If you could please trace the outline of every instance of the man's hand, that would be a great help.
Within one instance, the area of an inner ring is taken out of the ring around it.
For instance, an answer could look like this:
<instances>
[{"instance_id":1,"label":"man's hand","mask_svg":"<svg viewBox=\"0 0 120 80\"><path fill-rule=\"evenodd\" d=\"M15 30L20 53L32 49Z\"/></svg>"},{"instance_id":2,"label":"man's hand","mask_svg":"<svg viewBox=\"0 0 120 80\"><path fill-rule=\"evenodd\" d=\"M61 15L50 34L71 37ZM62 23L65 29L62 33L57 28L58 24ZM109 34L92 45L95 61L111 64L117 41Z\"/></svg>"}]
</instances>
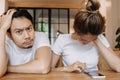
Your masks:
<instances>
[{"instance_id":1,"label":"man's hand","mask_svg":"<svg viewBox=\"0 0 120 80\"><path fill-rule=\"evenodd\" d=\"M6 32L8 30L11 24L11 21L13 13L17 10L14 9L11 9L7 11L7 13L0 16L0 28L5 30Z\"/></svg>"}]
</instances>

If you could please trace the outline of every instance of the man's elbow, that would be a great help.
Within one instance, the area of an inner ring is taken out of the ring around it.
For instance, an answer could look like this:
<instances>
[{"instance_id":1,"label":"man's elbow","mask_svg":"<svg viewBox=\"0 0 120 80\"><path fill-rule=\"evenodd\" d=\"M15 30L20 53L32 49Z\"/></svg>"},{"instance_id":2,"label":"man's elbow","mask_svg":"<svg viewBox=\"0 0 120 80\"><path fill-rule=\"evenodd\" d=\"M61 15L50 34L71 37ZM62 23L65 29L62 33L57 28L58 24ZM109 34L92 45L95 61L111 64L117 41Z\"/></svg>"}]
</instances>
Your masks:
<instances>
[{"instance_id":1,"label":"man's elbow","mask_svg":"<svg viewBox=\"0 0 120 80\"><path fill-rule=\"evenodd\" d=\"M0 74L0 79L3 75L5 74Z\"/></svg>"},{"instance_id":2,"label":"man's elbow","mask_svg":"<svg viewBox=\"0 0 120 80\"><path fill-rule=\"evenodd\" d=\"M114 68L110 67L116 72L120 72L120 65L115 65Z\"/></svg>"},{"instance_id":3,"label":"man's elbow","mask_svg":"<svg viewBox=\"0 0 120 80\"><path fill-rule=\"evenodd\" d=\"M120 72L120 67L117 67L116 70L116 72Z\"/></svg>"},{"instance_id":4,"label":"man's elbow","mask_svg":"<svg viewBox=\"0 0 120 80\"><path fill-rule=\"evenodd\" d=\"M0 78L4 76L3 75L6 73L4 72L0 72Z\"/></svg>"},{"instance_id":5,"label":"man's elbow","mask_svg":"<svg viewBox=\"0 0 120 80\"><path fill-rule=\"evenodd\" d=\"M37 73L46 74L50 71L50 67L45 67L43 68L39 68L37 71Z\"/></svg>"},{"instance_id":6,"label":"man's elbow","mask_svg":"<svg viewBox=\"0 0 120 80\"><path fill-rule=\"evenodd\" d=\"M51 69L45 68L44 71L43 69L41 73L43 74L47 74L50 70Z\"/></svg>"}]
</instances>

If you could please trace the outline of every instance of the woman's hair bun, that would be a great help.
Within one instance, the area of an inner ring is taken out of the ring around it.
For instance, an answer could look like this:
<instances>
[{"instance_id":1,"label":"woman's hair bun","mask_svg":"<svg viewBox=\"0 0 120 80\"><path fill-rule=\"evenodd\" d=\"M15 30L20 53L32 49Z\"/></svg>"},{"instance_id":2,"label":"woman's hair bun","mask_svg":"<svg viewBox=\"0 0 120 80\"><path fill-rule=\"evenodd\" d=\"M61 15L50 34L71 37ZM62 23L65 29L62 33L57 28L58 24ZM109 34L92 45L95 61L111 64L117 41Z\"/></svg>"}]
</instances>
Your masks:
<instances>
[{"instance_id":1,"label":"woman's hair bun","mask_svg":"<svg viewBox=\"0 0 120 80\"><path fill-rule=\"evenodd\" d=\"M86 9L89 11L94 11L99 10L100 4L98 0L88 0L88 3L86 5Z\"/></svg>"}]
</instances>

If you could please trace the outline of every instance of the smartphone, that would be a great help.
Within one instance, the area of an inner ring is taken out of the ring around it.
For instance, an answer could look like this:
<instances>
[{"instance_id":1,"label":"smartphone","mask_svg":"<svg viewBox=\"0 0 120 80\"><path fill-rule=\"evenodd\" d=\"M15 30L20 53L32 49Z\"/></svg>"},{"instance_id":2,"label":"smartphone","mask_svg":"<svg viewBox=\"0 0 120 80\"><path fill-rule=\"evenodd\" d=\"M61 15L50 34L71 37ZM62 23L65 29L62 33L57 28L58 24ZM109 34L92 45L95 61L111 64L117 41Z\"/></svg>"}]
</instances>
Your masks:
<instances>
[{"instance_id":1,"label":"smartphone","mask_svg":"<svg viewBox=\"0 0 120 80\"><path fill-rule=\"evenodd\" d=\"M87 72L87 74L91 76L93 78L105 78L106 76L95 71L90 71L92 72Z\"/></svg>"}]
</instances>

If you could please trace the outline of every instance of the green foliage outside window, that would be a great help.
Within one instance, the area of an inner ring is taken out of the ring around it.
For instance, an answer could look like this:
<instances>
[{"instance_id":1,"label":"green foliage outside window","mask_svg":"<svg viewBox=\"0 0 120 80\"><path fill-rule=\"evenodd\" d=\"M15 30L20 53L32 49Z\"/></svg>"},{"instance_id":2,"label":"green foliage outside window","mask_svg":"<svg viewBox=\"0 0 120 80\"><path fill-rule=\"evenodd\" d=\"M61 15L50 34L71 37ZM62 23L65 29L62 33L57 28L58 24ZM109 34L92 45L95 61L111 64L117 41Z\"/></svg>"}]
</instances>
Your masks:
<instances>
[{"instance_id":1,"label":"green foliage outside window","mask_svg":"<svg viewBox=\"0 0 120 80\"><path fill-rule=\"evenodd\" d=\"M45 23L38 23L38 31L41 32L48 32L48 25Z\"/></svg>"}]
</instances>

